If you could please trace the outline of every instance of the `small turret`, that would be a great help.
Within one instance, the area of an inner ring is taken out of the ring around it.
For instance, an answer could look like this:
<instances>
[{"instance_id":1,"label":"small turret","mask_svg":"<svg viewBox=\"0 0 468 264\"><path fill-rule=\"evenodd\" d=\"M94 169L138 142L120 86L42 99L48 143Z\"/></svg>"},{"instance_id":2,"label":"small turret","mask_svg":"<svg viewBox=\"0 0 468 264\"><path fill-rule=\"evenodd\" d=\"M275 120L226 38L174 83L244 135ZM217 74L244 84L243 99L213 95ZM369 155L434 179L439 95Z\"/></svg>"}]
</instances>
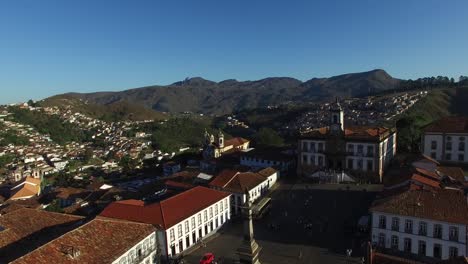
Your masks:
<instances>
[{"instance_id":1,"label":"small turret","mask_svg":"<svg viewBox=\"0 0 468 264\"><path fill-rule=\"evenodd\" d=\"M221 130L219 130L218 135L218 144L220 148L224 148L224 135Z\"/></svg>"}]
</instances>

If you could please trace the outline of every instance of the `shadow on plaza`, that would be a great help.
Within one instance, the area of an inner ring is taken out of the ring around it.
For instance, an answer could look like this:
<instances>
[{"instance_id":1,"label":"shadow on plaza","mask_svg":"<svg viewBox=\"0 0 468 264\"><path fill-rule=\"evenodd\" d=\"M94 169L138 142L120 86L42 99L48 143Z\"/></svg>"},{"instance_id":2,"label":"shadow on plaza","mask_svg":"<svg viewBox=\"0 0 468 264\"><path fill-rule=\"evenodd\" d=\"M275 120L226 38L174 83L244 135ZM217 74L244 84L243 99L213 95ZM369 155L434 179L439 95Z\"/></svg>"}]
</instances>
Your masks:
<instances>
[{"instance_id":1,"label":"shadow on plaza","mask_svg":"<svg viewBox=\"0 0 468 264\"><path fill-rule=\"evenodd\" d=\"M368 209L376 193L361 191L349 191L343 190L339 191L321 190L292 190L277 190L272 197L272 207L269 214L262 219L254 221L256 239L260 241L269 241L282 244L289 244L311 246L328 249L329 254L345 255L346 249L351 248L354 256L362 256L364 252L363 245L367 238L356 235L356 229L359 218L368 213Z\"/></svg>"}]
</instances>

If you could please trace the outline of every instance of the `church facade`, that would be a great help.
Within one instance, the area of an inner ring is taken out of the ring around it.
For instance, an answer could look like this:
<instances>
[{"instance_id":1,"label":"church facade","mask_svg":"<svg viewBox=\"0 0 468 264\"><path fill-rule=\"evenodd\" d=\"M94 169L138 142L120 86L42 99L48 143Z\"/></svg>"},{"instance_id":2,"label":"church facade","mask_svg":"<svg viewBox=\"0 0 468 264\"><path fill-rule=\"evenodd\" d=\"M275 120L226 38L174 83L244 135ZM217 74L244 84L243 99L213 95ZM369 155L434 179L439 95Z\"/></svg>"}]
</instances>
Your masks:
<instances>
[{"instance_id":1,"label":"church facade","mask_svg":"<svg viewBox=\"0 0 468 264\"><path fill-rule=\"evenodd\" d=\"M298 166L297 171L299 176L305 177L318 178L323 181L335 182L339 182L347 180L361 180L377 182L382 182L382 177L386 168L396 153L396 128L358 126L354 127L345 127L344 122L344 112L338 101L331 105L330 116L330 122L329 126L313 129L301 134L298 144Z\"/></svg>"},{"instance_id":2,"label":"church facade","mask_svg":"<svg viewBox=\"0 0 468 264\"><path fill-rule=\"evenodd\" d=\"M246 139L239 137L232 138L225 141L224 135L221 130L218 133L217 138L212 134L210 134L205 130L203 149L203 159L207 160L220 157L224 154L236 151L244 150L248 149L250 145L250 141Z\"/></svg>"}]
</instances>

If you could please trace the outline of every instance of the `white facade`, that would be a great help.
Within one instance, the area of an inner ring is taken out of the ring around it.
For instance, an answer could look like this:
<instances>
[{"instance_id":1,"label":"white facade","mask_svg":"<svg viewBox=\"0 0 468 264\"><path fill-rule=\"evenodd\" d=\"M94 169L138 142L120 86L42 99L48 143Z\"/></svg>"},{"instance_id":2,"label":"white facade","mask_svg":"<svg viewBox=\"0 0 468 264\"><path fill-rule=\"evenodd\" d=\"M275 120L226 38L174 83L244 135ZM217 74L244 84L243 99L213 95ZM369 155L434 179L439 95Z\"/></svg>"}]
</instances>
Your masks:
<instances>
[{"instance_id":1,"label":"white facade","mask_svg":"<svg viewBox=\"0 0 468 264\"><path fill-rule=\"evenodd\" d=\"M377 246L400 251L404 251L435 258L439 258L444 260L456 254L458 256L468 256L467 239L467 226L462 224L444 222L407 216L395 215L379 212L372 212L372 242Z\"/></svg>"},{"instance_id":2,"label":"white facade","mask_svg":"<svg viewBox=\"0 0 468 264\"><path fill-rule=\"evenodd\" d=\"M156 232L153 232L130 249L112 263L115 264L140 263L143 264L154 264L158 263L157 255Z\"/></svg>"},{"instance_id":3,"label":"white facade","mask_svg":"<svg viewBox=\"0 0 468 264\"><path fill-rule=\"evenodd\" d=\"M250 190L249 191L250 201L253 203L268 192L268 191L273 185L276 180L274 180L276 174L273 174L271 180L269 179L271 178L266 178L263 182L259 184ZM232 215L236 215L240 214L241 210L240 206L244 205L244 202L245 204L247 198L245 193L232 193L230 201Z\"/></svg>"},{"instance_id":4,"label":"white facade","mask_svg":"<svg viewBox=\"0 0 468 264\"><path fill-rule=\"evenodd\" d=\"M326 144L325 140L312 140L304 139L300 141L302 145L301 144L301 149L302 155L301 153L302 164L312 165L322 167L320 166L325 166L325 160L326 156L325 156L324 152L326 148Z\"/></svg>"},{"instance_id":5,"label":"white facade","mask_svg":"<svg viewBox=\"0 0 468 264\"><path fill-rule=\"evenodd\" d=\"M462 163L468 163L468 133L442 133L426 132L424 135L422 144L423 152L426 155L438 161L444 161Z\"/></svg>"},{"instance_id":6,"label":"white facade","mask_svg":"<svg viewBox=\"0 0 468 264\"><path fill-rule=\"evenodd\" d=\"M253 168L262 168L273 167L273 166L283 172L288 170L291 164L291 162L289 161L285 161L273 160L258 158L245 156L241 156L240 160L240 164L244 166L247 166Z\"/></svg>"},{"instance_id":7,"label":"white facade","mask_svg":"<svg viewBox=\"0 0 468 264\"><path fill-rule=\"evenodd\" d=\"M177 224L166 229L158 231L158 242L165 247L162 250L162 255L167 256L173 256L177 255L196 244L197 242L210 235L213 234L230 219L230 207L229 205L230 195L221 200L183 220Z\"/></svg>"}]
</instances>

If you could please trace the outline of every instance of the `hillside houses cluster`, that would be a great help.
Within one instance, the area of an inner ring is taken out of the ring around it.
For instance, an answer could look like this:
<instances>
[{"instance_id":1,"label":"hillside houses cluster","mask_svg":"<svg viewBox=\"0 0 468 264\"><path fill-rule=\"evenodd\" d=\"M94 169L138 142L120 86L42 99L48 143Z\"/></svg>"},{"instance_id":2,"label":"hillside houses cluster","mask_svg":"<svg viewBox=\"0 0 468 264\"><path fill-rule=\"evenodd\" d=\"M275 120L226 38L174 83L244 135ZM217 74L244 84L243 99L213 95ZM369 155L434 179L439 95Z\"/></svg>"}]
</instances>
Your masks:
<instances>
[{"instance_id":1,"label":"hillside houses cluster","mask_svg":"<svg viewBox=\"0 0 468 264\"><path fill-rule=\"evenodd\" d=\"M358 98L343 100L341 104L346 114L345 124L350 125L373 125L390 120L403 113L421 99L427 95L427 91L419 91L421 92L406 93L376 97ZM330 108L330 103L312 105L310 110L287 125L287 129L305 131L313 128L322 127L326 125L328 121L327 113Z\"/></svg>"}]
</instances>

